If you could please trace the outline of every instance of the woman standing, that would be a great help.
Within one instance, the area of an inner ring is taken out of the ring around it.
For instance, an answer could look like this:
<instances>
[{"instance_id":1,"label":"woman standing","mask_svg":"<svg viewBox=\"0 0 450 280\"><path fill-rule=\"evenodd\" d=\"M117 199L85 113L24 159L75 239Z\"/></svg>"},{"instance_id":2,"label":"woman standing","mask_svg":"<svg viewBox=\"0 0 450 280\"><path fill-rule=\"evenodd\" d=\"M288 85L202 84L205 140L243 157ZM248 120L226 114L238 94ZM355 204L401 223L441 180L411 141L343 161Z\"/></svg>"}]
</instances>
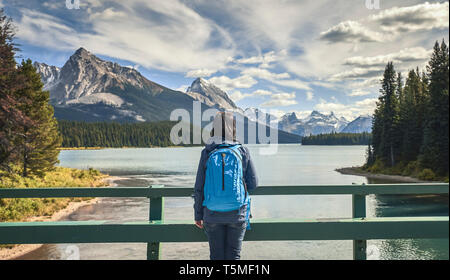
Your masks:
<instances>
[{"instance_id":1,"label":"woman standing","mask_svg":"<svg viewBox=\"0 0 450 280\"><path fill-rule=\"evenodd\" d=\"M209 242L211 260L236 260L240 259L241 246L246 230L249 226L250 208L250 198L247 191L257 187L257 176L248 149L236 141L236 122L231 112L220 112L215 116L211 137L202 151L197 173L195 188L195 201L194 206L196 227L204 228Z\"/></svg>"}]
</instances>

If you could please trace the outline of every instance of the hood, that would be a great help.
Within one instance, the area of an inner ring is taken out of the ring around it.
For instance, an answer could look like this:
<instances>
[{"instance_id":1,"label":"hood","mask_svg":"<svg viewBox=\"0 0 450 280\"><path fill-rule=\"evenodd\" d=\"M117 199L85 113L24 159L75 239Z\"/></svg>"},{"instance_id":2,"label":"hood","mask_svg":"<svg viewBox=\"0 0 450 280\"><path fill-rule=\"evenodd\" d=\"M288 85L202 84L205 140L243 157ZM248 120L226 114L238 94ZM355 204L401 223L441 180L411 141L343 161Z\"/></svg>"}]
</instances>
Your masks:
<instances>
[{"instance_id":1,"label":"hood","mask_svg":"<svg viewBox=\"0 0 450 280\"><path fill-rule=\"evenodd\" d=\"M233 138L235 122L233 112L218 112L215 116L213 123L214 136L209 139L206 144L206 149L208 152L214 149L221 144L225 144L234 145L239 143L235 142Z\"/></svg>"},{"instance_id":2,"label":"hood","mask_svg":"<svg viewBox=\"0 0 450 280\"><path fill-rule=\"evenodd\" d=\"M206 151L209 152L210 152L217 148L217 146L221 145L222 144L233 145L237 145L241 143L237 141L232 141L221 139L223 138L218 137L214 136L216 137L211 137L207 142L205 146Z\"/></svg>"}]
</instances>

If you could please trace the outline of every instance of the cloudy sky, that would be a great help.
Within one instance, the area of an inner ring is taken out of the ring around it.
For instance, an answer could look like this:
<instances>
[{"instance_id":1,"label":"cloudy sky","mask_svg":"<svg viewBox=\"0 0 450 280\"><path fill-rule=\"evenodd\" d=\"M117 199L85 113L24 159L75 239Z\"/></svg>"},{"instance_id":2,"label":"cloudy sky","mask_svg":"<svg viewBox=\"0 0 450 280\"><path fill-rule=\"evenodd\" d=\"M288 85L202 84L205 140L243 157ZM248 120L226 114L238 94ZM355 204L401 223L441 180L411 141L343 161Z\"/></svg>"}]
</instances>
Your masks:
<instances>
[{"instance_id":1,"label":"cloudy sky","mask_svg":"<svg viewBox=\"0 0 450 280\"><path fill-rule=\"evenodd\" d=\"M379 6L366 4L378 0L216 0L129 0L125 1L91 0L80 0L79 9L68 9L65 0L0 0L0 5L17 25L17 38L22 47L21 58L27 58L52 65L61 66L76 49L83 47L102 58L137 68L147 78L170 88L183 90L197 77L203 77L226 91L241 108L257 107L282 113L295 111L304 116L313 110L325 112L334 111L337 115L349 118L372 112L378 96L380 76L387 61L393 61L397 70L404 72L415 67L424 68L436 40L449 39L449 1L379 0Z\"/></svg>"}]
</instances>

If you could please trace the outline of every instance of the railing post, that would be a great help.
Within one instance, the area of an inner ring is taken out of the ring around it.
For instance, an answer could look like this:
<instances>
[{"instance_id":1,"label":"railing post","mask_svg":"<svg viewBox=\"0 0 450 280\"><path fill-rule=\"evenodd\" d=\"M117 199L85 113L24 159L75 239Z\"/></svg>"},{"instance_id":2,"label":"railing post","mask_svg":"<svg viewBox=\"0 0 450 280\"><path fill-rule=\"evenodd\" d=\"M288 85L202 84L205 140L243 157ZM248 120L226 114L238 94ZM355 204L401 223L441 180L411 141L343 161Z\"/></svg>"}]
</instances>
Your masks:
<instances>
[{"instance_id":1,"label":"railing post","mask_svg":"<svg viewBox=\"0 0 450 280\"><path fill-rule=\"evenodd\" d=\"M158 221L162 221L164 218L164 197L160 196L157 197L149 196L149 222ZM147 260L158 260L160 257L160 242L152 242L147 244ZM162 188L165 186L161 185L153 185L149 187L149 189Z\"/></svg>"},{"instance_id":2,"label":"railing post","mask_svg":"<svg viewBox=\"0 0 450 280\"><path fill-rule=\"evenodd\" d=\"M363 195L353 194L352 197L352 217L355 218L365 218L366 216L366 197L363 193ZM366 260L367 258L366 253L367 245L367 241L365 240L353 240L353 259L356 260Z\"/></svg>"}]
</instances>

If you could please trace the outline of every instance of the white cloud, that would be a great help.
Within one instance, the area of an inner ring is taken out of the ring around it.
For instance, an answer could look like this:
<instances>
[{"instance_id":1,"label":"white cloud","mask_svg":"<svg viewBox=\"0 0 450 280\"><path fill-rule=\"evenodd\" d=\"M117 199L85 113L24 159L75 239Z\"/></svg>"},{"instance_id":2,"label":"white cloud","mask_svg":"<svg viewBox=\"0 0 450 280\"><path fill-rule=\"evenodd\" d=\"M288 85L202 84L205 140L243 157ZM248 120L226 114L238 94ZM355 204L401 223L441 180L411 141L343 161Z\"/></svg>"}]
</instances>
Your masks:
<instances>
[{"instance_id":1,"label":"white cloud","mask_svg":"<svg viewBox=\"0 0 450 280\"><path fill-rule=\"evenodd\" d=\"M356 102L352 104L345 104L334 102L327 102L321 98L320 102L314 106L314 110L315 109L322 112L328 112L332 111L338 115L343 116L348 119L352 119L358 116L363 115L368 115L366 114L372 115L376 107L377 98L368 98L363 100Z\"/></svg>"},{"instance_id":2,"label":"white cloud","mask_svg":"<svg viewBox=\"0 0 450 280\"><path fill-rule=\"evenodd\" d=\"M358 89L357 90L353 90L352 92L347 94L347 95L352 97L359 96L363 96L370 95L371 93L371 92Z\"/></svg>"},{"instance_id":3,"label":"white cloud","mask_svg":"<svg viewBox=\"0 0 450 280\"><path fill-rule=\"evenodd\" d=\"M58 9L62 8L64 7L65 9L65 3L66 1L51 2L47 1L48 2L44 2L43 5L44 7L55 10Z\"/></svg>"},{"instance_id":4,"label":"white cloud","mask_svg":"<svg viewBox=\"0 0 450 280\"><path fill-rule=\"evenodd\" d=\"M379 42L383 40L383 35L380 33L372 31L362 25L358 22L354 21L346 21L340 23L319 34L321 39L330 43L348 42L352 43L363 42Z\"/></svg>"},{"instance_id":5,"label":"white cloud","mask_svg":"<svg viewBox=\"0 0 450 280\"><path fill-rule=\"evenodd\" d=\"M309 101L313 100L314 98L314 93L310 91L306 92L306 94L307 98L305 98Z\"/></svg>"},{"instance_id":6,"label":"white cloud","mask_svg":"<svg viewBox=\"0 0 450 280\"><path fill-rule=\"evenodd\" d=\"M380 76L383 72L384 71L384 67L370 67L368 68L356 68L333 75L330 79L330 81L341 81L347 79L360 79L376 77Z\"/></svg>"},{"instance_id":7,"label":"white cloud","mask_svg":"<svg viewBox=\"0 0 450 280\"><path fill-rule=\"evenodd\" d=\"M356 67L367 67L380 66L384 67L389 61L396 63L402 63L407 62L419 63L429 59L431 54L432 50L427 50L421 47L417 47L413 48L408 48L400 50L399 52L382 55L365 57L363 56L358 56L347 58L343 64Z\"/></svg>"},{"instance_id":8,"label":"white cloud","mask_svg":"<svg viewBox=\"0 0 450 280\"><path fill-rule=\"evenodd\" d=\"M234 62L241 64L261 64L258 66L262 68L266 68L270 67L270 63L271 63L277 60L277 56L273 50L262 55L245 58L238 59Z\"/></svg>"},{"instance_id":9,"label":"white cloud","mask_svg":"<svg viewBox=\"0 0 450 280\"><path fill-rule=\"evenodd\" d=\"M298 104L296 100L295 101L296 95L295 93L275 93L271 95L271 99L270 100L265 102L260 105L262 107L275 107L280 106L280 107L284 106L288 106Z\"/></svg>"},{"instance_id":10,"label":"white cloud","mask_svg":"<svg viewBox=\"0 0 450 280\"><path fill-rule=\"evenodd\" d=\"M257 68L254 67L250 68L245 68L242 72L241 70L241 74L248 75L254 77L271 81L279 79L283 79L290 78L290 75L287 73L273 73L265 69Z\"/></svg>"},{"instance_id":11,"label":"white cloud","mask_svg":"<svg viewBox=\"0 0 450 280\"><path fill-rule=\"evenodd\" d=\"M249 96L247 95L249 94L244 94L239 91L234 91L233 93L229 95L231 99L235 102L237 102Z\"/></svg>"},{"instance_id":12,"label":"white cloud","mask_svg":"<svg viewBox=\"0 0 450 280\"><path fill-rule=\"evenodd\" d=\"M346 59L343 64L352 68L349 70L345 70L331 76L330 81L345 81L343 90L347 92L347 96L353 97L370 95L373 91L367 89L380 85L380 80L386 64L391 61L394 62L395 70L402 72L412 69L418 66L421 67L427 62L431 55L431 51L421 47L416 47L412 48L406 48L396 52L373 56L354 56Z\"/></svg>"},{"instance_id":13,"label":"white cloud","mask_svg":"<svg viewBox=\"0 0 450 280\"><path fill-rule=\"evenodd\" d=\"M196 70L192 70L187 72L185 76L186 77L196 78L199 77L208 77L215 73L217 71L215 70L203 69L200 69Z\"/></svg>"},{"instance_id":14,"label":"white cloud","mask_svg":"<svg viewBox=\"0 0 450 280\"><path fill-rule=\"evenodd\" d=\"M211 78L207 81L215 85L223 90L228 91L238 88L249 88L256 84L258 82L250 76L246 75L245 75L234 78L230 78L226 76L219 76Z\"/></svg>"},{"instance_id":15,"label":"white cloud","mask_svg":"<svg viewBox=\"0 0 450 280\"><path fill-rule=\"evenodd\" d=\"M76 36L77 32L76 30L66 25L58 18L47 14L32 10L26 9L22 9L22 16L20 20L16 21L19 26L17 34L17 37L23 40L42 47L47 47L59 50L73 50L82 45L78 37Z\"/></svg>"},{"instance_id":16,"label":"white cloud","mask_svg":"<svg viewBox=\"0 0 450 280\"><path fill-rule=\"evenodd\" d=\"M140 64L145 67L178 72L196 69L219 69L225 66L229 57L234 57L235 45L229 34L221 27L212 21L204 18L188 6L178 0L159 1L155 0L131 0L124 2L116 2L115 8L110 7L102 10L97 1L90 1L86 4L89 8L87 16L78 19L90 27L89 32L81 32L72 28L53 16L23 8L21 12L22 16L17 22L19 28L18 37L28 43L63 50L74 50L81 46L85 47L95 54L104 55ZM143 17L142 13L153 13L158 16L151 16Z\"/></svg>"},{"instance_id":17,"label":"white cloud","mask_svg":"<svg viewBox=\"0 0 450 280\"><path fill-rule=\"evenodd\" d=\"M352 82L348 83L348 87L355 90L356 89L360 90L363 88L368 88L375 87L380 85L381 75L379 78L378 76L376 77L364 79L361 81L350 81Z\"/></svg>"},{"instance_id":18,"label":"white cloud","mask_svg":"<svg viewBox=\"0 0 450 280\"><path fill-rule=\"evenodd\" d=\"M271 49L276 51L288 48L296 39L294 35L299 28L304 28L301 23L306 20L306 15L313 9L327 5L319 1L272 1L250 0L243 1L239 0L232 0L228 1L215 1L217 6L209 7L219 9L232 17L226 24L234 23L239 29L240 36L239 40L243 44L255 47L255 49L263 49L264 46L271 45Z\"/></svg>"},{"instance_id":19,"label":"white cloud","mask_svg":"<svg viewBox=\"0 0 450 280\"><path fill-rule=\"evenodd\" d=\"M283 86L293 88L306 90L310 90L311 89L306 82L305 82L298 80L274 80L273 83Z\"/></svg>"},{"instance_id":20,"label":"white cloud","mask_svg":"<svg viewBox=\"0 0 450 280\"><path fill-rule=\"evenodd\" d=\"M382 11L378 14L371 17L371 20L381 25L381 28L386 31L395 32L407 32L423 30L440 29L449 28L449 2L439 3L440 2L434 3L425 2L425 3L407 7L395 7Z\"/></svg>"},{"instance_id":21,"label":"white cloud","mask_svg":"<svg viewBox=\"0 0 450 280\"><path fill-rule=\"evenodd\" d=\"M273 93L271 91L259 89L259 90L254 91L251 93L243 93L239 91L235 90L230 96L232 99L232 100L236 102L245 98L247 98L259 96L272 96Z\"/></svg>"},{"instance_id":22,"label":"white cloud","mask_svg":"<svg viewBox=\"0 0 450 280\"><path fill-rule=\"evenodd\" d=\"M272 92L265 90L260 89L255 91L251 94L253 95L262 96L269 96L273 93Z\"/></svg>"},{"instance_id":23,"label":"white cloud","mask_svg":"<svg viewBox=\"0 0 450 280\"><path fill-rule=\"evenodd\" d=\"M291 78L290 74L286 72L280 73L273 73L266 69L251 67L253 68L247 68L241 71L241 74L247 75L261 79L269 81L275 84L292 88L300 89L309 90L311 89L306 82L296 79L288 79Z\"/></svg>"}]
</instances>

